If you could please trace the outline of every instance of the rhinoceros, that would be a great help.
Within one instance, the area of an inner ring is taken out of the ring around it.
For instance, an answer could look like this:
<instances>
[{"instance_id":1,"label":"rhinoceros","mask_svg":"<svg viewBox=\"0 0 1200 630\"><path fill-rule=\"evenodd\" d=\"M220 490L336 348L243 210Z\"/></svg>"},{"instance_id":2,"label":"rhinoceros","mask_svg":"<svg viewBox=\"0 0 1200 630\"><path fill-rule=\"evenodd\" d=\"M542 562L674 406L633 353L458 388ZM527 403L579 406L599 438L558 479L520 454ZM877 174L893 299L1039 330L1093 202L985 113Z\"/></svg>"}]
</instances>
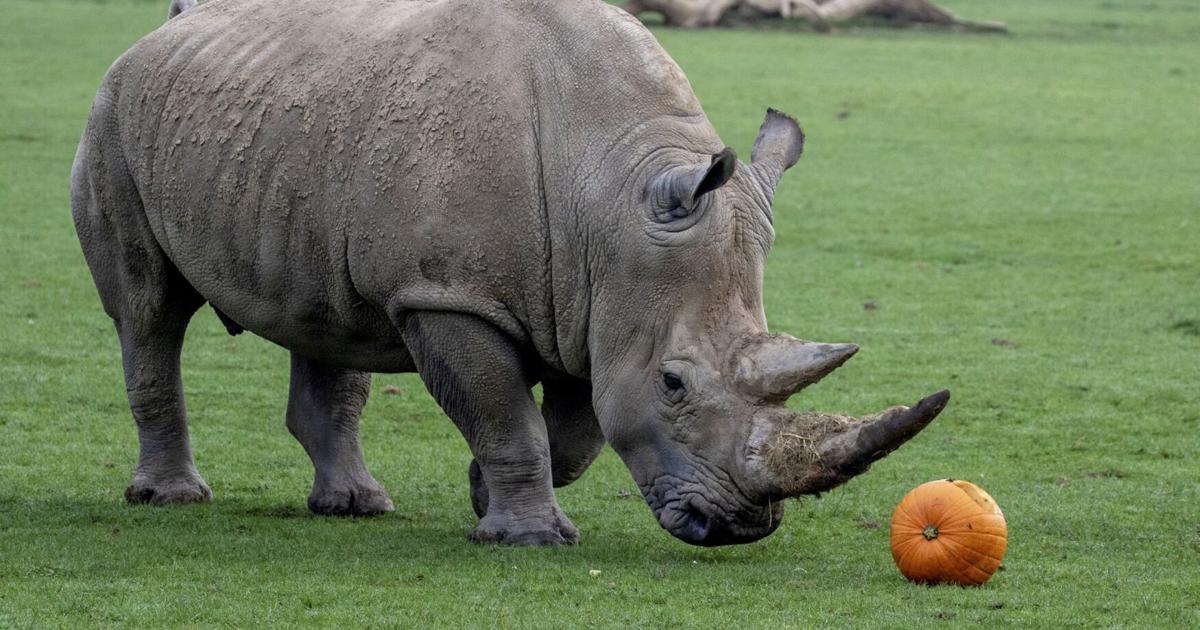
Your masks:
<instances>
[{"instance_id":1,"label":"rhinoceros","mask_svg":"<svg viewBox=\"0 0 1200 630\"><path fill-rule=\"evenodd\" d=\"M746 164L716 134L681 70L637 19L598 0L341 0L214 0L189 9L137 43L111 66L97 93L71 176L73 219L105 311L115 323L141 453L125 498L134 503L168 504L209 501L212 493L192 462L180 373L181 346L189 319L207 302L232 334L248 330L291 351L291 379L285 423L315 465L309 509L326 515L390 512L394 503L364 464L357 427L374 372L416 372L471 447L470 498L479 519L471 540L515 545L574 544L580 533L556 503L554 489L578 479L607 442L619 454L663 529L697 546L742 543L765 537L780 525L784 498L823 492L855 476L927 425L948 402L947 391L865 418L793 413L785 404L791 395L823 377L857 352L854 344L815 343L768 331L761 292L764 261L774 239L771 202L782 175L802 154L803 132L791 116L769 109ZM541 383L541 405L530 391Z\"/></svg>"}]
</instances>

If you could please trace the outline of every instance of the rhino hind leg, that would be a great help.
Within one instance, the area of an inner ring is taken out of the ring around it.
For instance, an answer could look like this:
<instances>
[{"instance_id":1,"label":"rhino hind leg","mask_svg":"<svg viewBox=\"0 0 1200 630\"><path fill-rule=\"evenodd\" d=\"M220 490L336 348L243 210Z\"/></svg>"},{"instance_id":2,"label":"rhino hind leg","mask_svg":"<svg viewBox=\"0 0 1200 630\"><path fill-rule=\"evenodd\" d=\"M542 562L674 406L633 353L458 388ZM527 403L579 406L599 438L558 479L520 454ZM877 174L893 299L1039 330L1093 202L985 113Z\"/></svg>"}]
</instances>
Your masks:
<instances>
[{"instance_id":1,"label":"rhino hind leg","mask_svg":"<svg viewBox=\"0 0 1200 630\"><path fill-rule=\"evenodd\" d=\"M191 451L180 370L180 356L184 334L189 314L175 312L173 320L166 318L151 322L137 321L139 317L123 318L117 324L122 352L128 399L137 427L140 446L138 463L132 481L124 493L129 503L147 503L157 505L205 502L212 500L212 492L195 467Z\"/></svg>"},{"instance_id":2,"label":"rhino hind leg","mask_svg":"<svg viewBox=\"0 0 1200 630\"><path fill-rule=\"evenodd\" d=\"M245 328L233 320L221 310L210 304L210 305L220 321L226 329L229 335L236 336L245 332Z\"/></svg>"},{"instance_id":3,"label":"rhino hind leg","mask_svg":"<svg viewBox=\"0 0 1200 630\"><path fill-rule=\"evenodd\" d=\"M80 240L106 313L113 319L120 342L128 399L137 427L140 446L138 464L124 497L131 503L169 504L211 501L212 492L197 471L191 453L180 368L180 356L187 324L205 300L186 281L159 246L150 229L143 205L115 138L115 127L108 119L110 102L102 88L76 159L72 175L72 211Z\"/></svg>"},{"instance_id":4,"label":"rhino hind leg","mask_svg":"<svg viewBox=\"0 0 1200 630\"><path fill-rule=\"evenodd\" d=\"M550 450L552 473L552 485L557 488L568 485L581 477L602 449L605 441L591 404L591 385L588 381L566 378L556 378L543 380L543 402L541 410L546 426ZM478 462L472 459L468 473L472 506L478 517L482 518L487 513L488 489Z\"/></svg>"},{"instance_id":5,"label":"rhino hind leg","mask_svg":"<svg viewBox=\"0 0 1200 630\"><path fill-rule=\"evenodd\" d=\"M180 369L180 358L185 328L190 315L182 308L169 317L148 321L138 316L124 317L117 322L123 360L128 399L137 427L140 446L138 462L132 481L125 491L125 499L131 503L147 503L157 505L205 502L212 500L212 492L195 468L190 445Z\"/></svg>"},{"instance_id":6,"label":"rhino hind leg","mask_svg":"<svg viewBox=\"0 0 1200 630\"><path fill-rule=\"evenodd\" d=\"M420 312L406 315L403 325L404 340L429 391L463 434L476 458L472 465L473 489L484 489L482 504L472 496L477 513L484 513L470 537L474 542L516 545L556 545L577 543L579 532L558 506L554 496L550 452L546 426L531 393L533 379L518 347L494 326L474 316L447 312Z\"/></svg>"},{"instance_id":7,"label":"rhino hind leg","mask_svg":"<svg viewBox=\"0 0 1200 630\"><path fill-rule=\"evenodd\" d=\"M286 415L286 427L301 444L311 459L315 470L313 487L307 504L313 513L329 515L373 515L392 511L394 507L388 493L369 473L365 464L358 432L359 417L369 395L371 373L333 367L292 353L290 390Z\"/></svg>"}]
</instances>

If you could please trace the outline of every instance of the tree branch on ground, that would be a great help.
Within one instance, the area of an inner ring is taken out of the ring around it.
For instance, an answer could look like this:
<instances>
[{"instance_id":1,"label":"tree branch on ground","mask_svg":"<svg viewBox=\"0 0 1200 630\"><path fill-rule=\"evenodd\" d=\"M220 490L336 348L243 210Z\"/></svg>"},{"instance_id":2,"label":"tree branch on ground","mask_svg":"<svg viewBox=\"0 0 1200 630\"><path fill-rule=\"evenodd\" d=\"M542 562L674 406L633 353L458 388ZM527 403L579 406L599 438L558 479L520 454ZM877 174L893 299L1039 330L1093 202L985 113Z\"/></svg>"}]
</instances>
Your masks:
<instances>
[{"instance_id":1,"label":"tree branch on ground","mask_svg":"<svg viewBox=\"0 0 1200 630\"><path fill-rule=\"evenodd\" d=\"M650 10L661 13L668 25L692 28L717 26L728 13L736 11L739 16L758 18L781 18L799 17L806 20L819 30L826 31L838 24L863 16L881 18L899 24L932 25L977 32L1008 32L1003 22L964 20L928 0L628 0L622 7L635 16Z\"/></svg>"}]
</instances>

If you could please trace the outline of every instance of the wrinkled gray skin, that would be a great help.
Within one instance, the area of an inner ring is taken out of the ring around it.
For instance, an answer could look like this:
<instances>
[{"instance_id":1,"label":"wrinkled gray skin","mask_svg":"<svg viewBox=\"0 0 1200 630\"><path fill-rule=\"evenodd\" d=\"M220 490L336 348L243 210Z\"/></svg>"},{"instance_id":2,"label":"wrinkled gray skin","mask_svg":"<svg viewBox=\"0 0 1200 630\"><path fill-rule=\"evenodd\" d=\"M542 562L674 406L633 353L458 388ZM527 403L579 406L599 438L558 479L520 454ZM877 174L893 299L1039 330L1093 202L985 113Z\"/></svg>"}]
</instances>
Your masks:
<instances>
[{"instance_id":1,"label":"wrinkled gray skin","mask_svg":"<svg viewBox=\"0 0 1200 630\"><path fill-rule=\"evenodd\" d=\"M212 0L176 17L134 46L111 67L100 88L71 174L74 220L105 309L116 323L141 450L127 500L160 504L210 500L212 493L192 464L178 364L184 332L191 316L207 301L233 334L247 329L293 352L287 423L317 469L309 506L321 514L371 514L393 509L387 493L366 471L356 426L374 372L416 372L471 446L472 500L481 518L472 539L513 544L572 544L579 533L557 505L552 488L578 479L607 440L624 460L664 529L687 542L707 545L754 541L778 526L783 497L819 492L848 479L925 425L945 403L944 393L883 423L854 424L819 443L810 484L785 487L763 463L762 451L788 396L841 364L857 349L768 336L761 295L762 264L773 239L770 202L780 177L799 158L803 136L793 119L772 110L761 127L750 164L738 162L711 127L682 73L638 21L617 9L593 0L405 2L381 0ZM540 381L545 391L541 410L529 392Z\"/></svg>"}]
</instances>

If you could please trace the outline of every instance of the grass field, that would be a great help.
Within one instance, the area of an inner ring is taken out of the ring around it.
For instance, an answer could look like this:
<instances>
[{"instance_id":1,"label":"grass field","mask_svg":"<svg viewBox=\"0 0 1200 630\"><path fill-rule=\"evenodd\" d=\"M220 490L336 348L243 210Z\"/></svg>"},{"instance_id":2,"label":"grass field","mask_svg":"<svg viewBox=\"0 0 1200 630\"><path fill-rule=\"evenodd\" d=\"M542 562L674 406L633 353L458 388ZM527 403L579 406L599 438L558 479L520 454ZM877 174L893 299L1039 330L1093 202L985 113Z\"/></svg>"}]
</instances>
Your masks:
<instances>
[{"instance_id":1,"label":"grass field","mask_svg":"<svg viewBox=\"0 0 1200 630\"><path fill-rule=\"evenodd\" d=\"M162 20L167 1L0 0L0 627L209 626L213 625L703 627L1001 625L1200 626L1200 45L1200 5L1184 0L945 1L964 16L1008 21L1016 34L1005 37L862 28L825 36L787 30L656 33L685 70L721 135L745 157L768 104L798 115L808 131L807 155L784 180L776 205L778 240L767 268L766 307L773 328L810 339L857 341L864 350L837 374L793 401L797 407L866 412L949 387L955 396L947 412L920 437L842 489L791 505L781 530L757 544L712 550L688 547L662 532L637 494L627 471L610 451L558 498L584 536L574 549L518 549L475 546L464 539L475 523L465 491L468 449L414 376L379 375L362 423L368 463L396 501L396 513L375 519L318 519L304 509L312 467L282 425L288 363L285 351L248 335L230 339L207 308L192 324L183 364L197 464L217 495L213 504L166 509L127 506L120 497L136 461L136 437L124 395L116 336L101 309L70 224L68 170L95 89L108 63ZM970 479L988 489L1007 513L1011 541L1002 572L981 589L908 585L891 564L887 535L891 510L908 488L941 476Z\"/></svg>"}]
</instances>

